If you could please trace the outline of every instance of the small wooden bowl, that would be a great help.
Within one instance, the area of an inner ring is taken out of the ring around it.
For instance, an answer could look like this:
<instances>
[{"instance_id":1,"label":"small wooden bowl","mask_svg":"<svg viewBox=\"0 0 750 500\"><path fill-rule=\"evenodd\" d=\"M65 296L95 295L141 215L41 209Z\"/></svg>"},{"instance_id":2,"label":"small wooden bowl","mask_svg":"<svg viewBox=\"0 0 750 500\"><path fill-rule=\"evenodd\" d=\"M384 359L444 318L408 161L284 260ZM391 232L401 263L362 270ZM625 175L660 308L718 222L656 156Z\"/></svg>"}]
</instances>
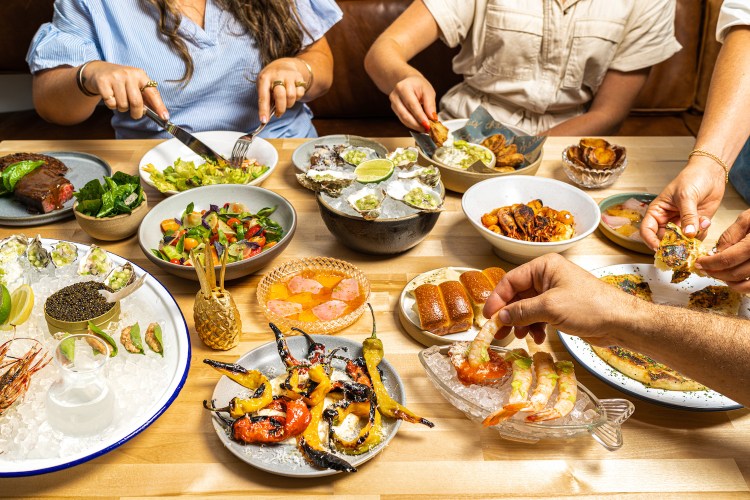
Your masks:
<instances>
[{"instance_id":1,"label":"small wooden bowl","mask_svg":"<svg viewBox=\"0 0 750 500\"><path fill-rule=\"evenodd\" d=\"M110 217L98 218L81 213L77 209L78 202L74 203L73 211L80 227L88 234L95 239L106 241L115 241L124 239L133 235L138 229L141 222L148 211L147 201L145 191L144 198L142 203L129 214L123 214Z\"/></svg>"}]
</instances>

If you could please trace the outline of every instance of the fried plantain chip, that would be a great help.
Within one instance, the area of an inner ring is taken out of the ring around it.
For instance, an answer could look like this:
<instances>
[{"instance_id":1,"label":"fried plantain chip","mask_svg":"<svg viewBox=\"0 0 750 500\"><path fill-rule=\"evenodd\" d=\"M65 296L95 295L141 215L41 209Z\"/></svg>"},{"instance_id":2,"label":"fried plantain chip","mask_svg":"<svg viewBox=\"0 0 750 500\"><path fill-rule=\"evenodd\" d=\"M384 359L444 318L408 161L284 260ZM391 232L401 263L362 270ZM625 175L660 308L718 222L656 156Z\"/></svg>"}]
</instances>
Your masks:
<instances>
[{"instance_id":1,"label":"fried plantain chip","mask_svg":"<svg viewBox=\"0 0 750 500\"><path fill-rule=\"evenodd\" d=\"M429 134L434 143L439 147L443 146L448 137L449 131L446 126L439 121L435 121L429 120L430 127Z\"/></svg>"}]
</instances>

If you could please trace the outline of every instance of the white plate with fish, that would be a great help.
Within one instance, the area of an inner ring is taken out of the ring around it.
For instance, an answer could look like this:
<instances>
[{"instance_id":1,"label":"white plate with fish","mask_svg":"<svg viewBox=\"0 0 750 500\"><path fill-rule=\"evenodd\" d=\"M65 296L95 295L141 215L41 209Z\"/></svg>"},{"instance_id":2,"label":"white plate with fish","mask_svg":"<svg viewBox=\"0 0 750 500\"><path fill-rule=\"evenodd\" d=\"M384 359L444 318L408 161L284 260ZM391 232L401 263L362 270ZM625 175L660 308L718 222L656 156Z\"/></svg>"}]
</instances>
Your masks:
<instances>
[{"instance_id":1,"label":"white plate with fish","mask_svg":"<svg viewBox=\"0 0 750 500\"><path fill-rule=\"evenodd\" d=\"M44 152L40 153L56 158L65 164L68 170L63 176L70 181L75 191L81 188L89 181L95 179L101 180L104 176L110 176L112 172L111 168L107 162L97 156L85 153L75 152ZM0 225L13 226L32 226L64 219L73 216L74 197L65 202L62 208L45 213L30 213L25 206L11 196L0 197Z\"/></svg>"},{"instance_id":2,"label":"white plate with fish","mask_svg":"<svg viewBox=\"0 0 750 500\"><path fill-rule=\"evenodd\" d=\"M308 463L293 442L283 442L275 444L242 444L230 439L224 425L218 418L214 417L212 423L219 438L229 451L241 460L258 469L271 473L284 476L309 478L333 475L341 472L331 469L320 469ZM270 342L243 354L236 363L246 368L259 370L270 379L285 373L285 368L280 358L276 343ZM383 450L398 431L402 421L383 417L383 423L385 434L380 444L371 450L360 455L352 456L341 454L336 455L356 467L373 458ZM405 391L400 378L394 368L387 360L388 352L386 347L385 358L379 365L382 372L383 383L389 394L399 403L404 404ZM212 397L217 407L226 406L230 399L247 390L223 375L215 387ZM348 350L345 356L355 358L361 355L362 344L339 336L313 335L312 338L317 342L323 343L328 351L345 346ZM302 336L286 337L291 354L298 359L303 359L308 347L307 340ZM333 359L333 367L343 371L343 361Z\"/></svg>"},{"instance_id":3,"label":"white plate with fish","mask_svg":"<svg viewBox=\"0 0 750 500\"><path fill-rule=\"evenodd\" d=\"M50 427L45 410L46 388L56 379L56 369L53 362L32 376L28 392L0 416L0 477L28 476L61 470L87 461L113 450L146 429L172 404L186 381L191 353L188 328L178 305L170 293L161 283L139 266L131 263L137 277L146 275L145 282L136 292L122 300L120 319L116 325L104 328L118 340L119 353L108 362L110 388L116 393L114 420L101 434L88 437L66 436ZM77 276L77 262L55 270L52 266L42 271L29 269L27 261L20 264L26 268L24 279L29 280L35 295L35 302L31 318L17 328L17 336L37 338L44 345L47 352L53 353L56 342L48 333L43 311L46 298L52 293L67 285L92 278ZM145 356L127 353L119 341L120 325L131 325L137 321L145 328L150 322L158 322L162 325L164 358L146 349ZM126 265L128 260L107 252L114 266ZM42 245L48 250L58 244L58 240L42 239ZM78 250L79 260L88 249L87 245L72 243Z\"/></svg>"},{"instance_id":4,"label":"white plate with fish","mask_svg":"<svg viewBox=\"0 0 750 500\"><path fill-rule=\"evenodd\" d=\"M194 166L200 170L206 161L175 138L164 141L147 152L140 160L139 172L144 182L167 195L177 194L178 190L165 188L159 181L152 179L153 174L145 170L149 165L153 165L154 172L163 173L168 167L173 166L178 159L182 162L192 162ZM217 180L212 184L234 184L261 185L274 171L278 162L278 153L272 144L264 139L256 137L249 147L245 155L246 159L253 160L259 169L256 173L252 168L243 178L245 182L236 182L232 180ZM193 135L226 159L230 158L235 142L245 133L229 131L209 131L196 133Z\"/></svg>"},{"instance_id":5,"label":"white plate with fish","mask_svg":"<svg viewBox=\"0 0 750 500\"><path fill-rule=\"evenodd\" d=\"M480 329L474 322L467 331L443 335L437 335L422 328L419 316L416 309L416 300L412 292L420 285L426 283L438 284L444 281L458 280L462 272L479 270L467 267L455 267L451 266L424 272L411 279L403 289L399 297L399 307L398 311L401 324L410 336L423 345L429 347L435 345L449 345L455 342L474 340ZM496 339L492 344L498 346L507 346L515 337L511 334L501 339Z\"/></svg>"},{"instance_id":6,"label":"white plate with fish","mask_svg":"<svg viewBox=\"0 0 750 500\"><path fill-rule=\"evenodd\" d=\"M558 332L562 343L574 358L600 380L629 395L657 404L673 408L700 411L723 411L742 408L740 404L712 390L696 391L674 391L649 387L640 382L626 376L609 365L596 354L587 342L577 337ZM591 272L598 277L609 275L634 274L641 276L651 287L654 302L680 306L686 306L690 294L707 286L725 284L711 278L692 275L680 284L670 284L671 273L659 271L651 264L620 264L597 269ZM738 317L750 318L750 298L744 296L741 301Z\"/></svg>"}]
</instances>

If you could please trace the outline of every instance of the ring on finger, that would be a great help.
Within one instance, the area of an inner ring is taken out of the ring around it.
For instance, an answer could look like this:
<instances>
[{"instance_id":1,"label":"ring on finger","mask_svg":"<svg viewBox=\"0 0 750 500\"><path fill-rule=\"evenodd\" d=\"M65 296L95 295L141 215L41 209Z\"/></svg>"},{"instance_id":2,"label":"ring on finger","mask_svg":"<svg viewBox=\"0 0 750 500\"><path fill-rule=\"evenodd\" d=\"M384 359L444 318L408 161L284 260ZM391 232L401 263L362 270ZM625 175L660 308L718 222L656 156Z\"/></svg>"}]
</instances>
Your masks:
<instances>
[{"instance_id":1,"label":"ring on finger","mask_svg":"<svg viewBox=\"0 0 750 500\"><path fill-rule=\"evenodd\" d=\"M295 86L298 87L305 88L303 89L307 90L307 83L303 81L295 81Z\"/></svg>"},{"instance_id":2,"label":"ring on finger","mask_svg":"<svg viewBox=\"0 0 750 500\"><path fill-rule=\"evenodd\" d=\"M270 88L274 89L278 86L285 86L285 85L284 81L280 80L277 80L272 83L272 87Z\"/></svg>"},{"instance_id":3,"label":"ring on finger","mask_svg":"<svg viewBox=\"0 0 750 500\"><path fill-rule=\"evenodd\" d=\"M157 82L153 80L150 80L144 84L140 89L140 92L143 92L145 89L150 88L154 88L158 87L158 83Z\"/></svg>"}]
</instances>

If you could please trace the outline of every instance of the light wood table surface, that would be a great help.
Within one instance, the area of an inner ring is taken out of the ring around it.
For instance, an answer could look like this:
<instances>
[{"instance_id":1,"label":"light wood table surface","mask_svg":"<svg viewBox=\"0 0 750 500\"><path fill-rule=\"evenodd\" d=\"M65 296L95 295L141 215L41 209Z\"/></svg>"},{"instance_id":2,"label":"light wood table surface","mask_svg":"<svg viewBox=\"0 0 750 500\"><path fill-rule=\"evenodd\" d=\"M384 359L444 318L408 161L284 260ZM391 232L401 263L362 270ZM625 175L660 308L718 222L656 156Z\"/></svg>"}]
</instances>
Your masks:
<instances>
[{"instance_id":1,"label":"light wood table surface","mask_svg":"<svg viewBox=\"0 0 750 500\"><path fill-rule=\"evenodd\" d=\"M353 474L302 480L272 475L257 470L233 457L221 444L200 402L210 396L219 376L201 361L206 357L230 361L273 338L256 300L255 289L263 274L228 282L243 317L242 344L227 353L214 352L204 346L193 330L192 303L198 285L163 272L144 257L135 238L101 245L148 270L172 292L190 325L193 354L188 379L178 398L153 425L124 445L103 456L64 471L28 478L0 479L0 496L14 497L127 498L174 495L231 497L324 496L380 498L576 496L591 497L616 494L624 498L658 495L662 498L750 497L750 416L747 410L705 413L669 409L626 396L579 368L579 379L600 398L631 398L637 411L623 426L624 447L611 453L588 437L530 445L506 441L469 420L445 401L426 378L415 354L422 348L401 329L396 311L398 297L406 282L420 272L448 265L482 268L496 264L510 270L513 266L498 259L462 215L459 194L449 193L445 210L429 237L414 249L394 257L367 256L342 247L327 230L320 217L313 194L297 184L290 155L303 140L271 140L280 153L279 166L263 186L289 199L299 214L299 224L294 240L274 264L298 257L321 255L344 259L362 268L372 284L371 299L387 356L405 383L408 407L436 423L435 429L406 423L384 451ZM680 171L694 142L690 137L618 138L614 141L627 147L630 163L621 178L611 188L588 191L595 201L619 192L642 191L657 193ZM116 170L136 173L141 156L159 142L146 140L97 141L7 141L0 143L0 154L21 151L82 151L102 157ZM589 269L617 263L649 263L652 259L614 245L597 231L567 252L566 257ZM29 235L93 242L72 219L32 228L0 228L0 237L22 230ZM577 139L551 137L544 147L544 162L536 175L568 181L560 165L561 150ZM747 206L730 186L707 239L712 243ZM369 334L370 320L368 315L340 334L359 342ZM571 359L554 333L543 348L558 358ZM407 138L381 140L389 149L413 143ZM153 207L163 196L147 187L149 203Z\"/></svg>"}]
</instances>

